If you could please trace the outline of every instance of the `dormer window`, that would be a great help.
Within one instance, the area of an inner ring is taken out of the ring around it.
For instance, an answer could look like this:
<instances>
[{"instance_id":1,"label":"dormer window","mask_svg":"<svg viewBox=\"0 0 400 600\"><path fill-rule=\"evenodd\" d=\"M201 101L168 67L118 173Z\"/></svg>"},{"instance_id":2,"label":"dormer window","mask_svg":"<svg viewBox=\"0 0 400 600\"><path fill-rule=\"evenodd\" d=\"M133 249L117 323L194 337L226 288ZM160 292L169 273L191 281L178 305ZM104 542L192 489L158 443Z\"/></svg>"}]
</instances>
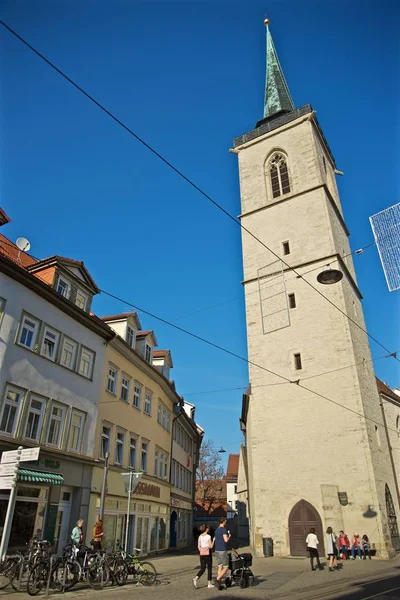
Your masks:
<instances>
[{"instance_id":1,"label":"dormer window","mask_svg":"<svg viewBox=\"0 0 400 600\"><path fill-rule=\"evenodd\" d=\"M57 290L57 292L61 295L66 298L69 298L71 289L71 285L70 284L67 280L60 276L58 279Z\"/></svg>"},{"instance_id":2,"label":"dormer window","mask_svg":"<svg viewBox=\"0 0 400 600\"><path fill-rule=\"evenodd\" d=\"M77 290L75 302L76 305L83 310L87 309L86 308L87 302L88 299L86 295L79 290Z\"/></svg>"},{"instance_id":3,"label":"dormer window","mask_svg":"<svg viewBox=\"0 0 400 600\"><path fill-rule=\"evenodd\" d=\"M145 347L145 358L150 364L152 361L152 347L148 344L146 342Z\"/></svg>"},{"instance_id":4,"label":"dormer window","mask_svg":"<svg viewBox=\"0 0 400 600\"><path fill-rule=\"evenodd\" d=\"M129 346L130 346L133 348L135 348L136 342L136 333L134 329L128 325L127 327L126 340Z\"/></svg>"}]
</instances>

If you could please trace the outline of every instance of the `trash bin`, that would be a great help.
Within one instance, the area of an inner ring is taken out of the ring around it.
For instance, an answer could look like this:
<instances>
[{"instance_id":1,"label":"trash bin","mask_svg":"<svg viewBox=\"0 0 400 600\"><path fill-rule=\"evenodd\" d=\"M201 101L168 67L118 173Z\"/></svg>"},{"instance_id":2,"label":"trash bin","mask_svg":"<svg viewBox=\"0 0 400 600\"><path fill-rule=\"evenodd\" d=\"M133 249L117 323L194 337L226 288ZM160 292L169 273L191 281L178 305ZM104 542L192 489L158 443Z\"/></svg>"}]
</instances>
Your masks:
<instances>
[{"instance_id":1,"label":"trash bin","mask_svg":"<svg viewBox=\"0 0 400 600\"><path fill-rule=\"evenodd\" d=\"M273 539L269 537L263 537L263 552L264 556L273 556Z\"/></svg>"}]
</instances>

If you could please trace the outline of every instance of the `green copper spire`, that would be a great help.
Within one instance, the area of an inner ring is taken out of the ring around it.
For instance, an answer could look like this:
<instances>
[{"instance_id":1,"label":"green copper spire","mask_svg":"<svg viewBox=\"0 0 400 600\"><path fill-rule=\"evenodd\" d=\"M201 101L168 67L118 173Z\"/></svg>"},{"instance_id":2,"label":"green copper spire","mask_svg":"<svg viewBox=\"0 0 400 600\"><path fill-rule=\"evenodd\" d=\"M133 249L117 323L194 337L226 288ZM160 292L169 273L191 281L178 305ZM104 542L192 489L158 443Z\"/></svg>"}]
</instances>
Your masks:
<instances>
[{"instance_id":1,"label":"green copper spire","mask_svg":"<svg viewBox=\"0 0 400 600\"><path fill-rule=\"evenodd\" d=\"M292 99L281 67L268 26L270 22L266 18L264 22L266 26L266 84L264 104L264 118L269 117L283 110L288 112L293 111L295 107Z\"/></svg>"}]
</instances>

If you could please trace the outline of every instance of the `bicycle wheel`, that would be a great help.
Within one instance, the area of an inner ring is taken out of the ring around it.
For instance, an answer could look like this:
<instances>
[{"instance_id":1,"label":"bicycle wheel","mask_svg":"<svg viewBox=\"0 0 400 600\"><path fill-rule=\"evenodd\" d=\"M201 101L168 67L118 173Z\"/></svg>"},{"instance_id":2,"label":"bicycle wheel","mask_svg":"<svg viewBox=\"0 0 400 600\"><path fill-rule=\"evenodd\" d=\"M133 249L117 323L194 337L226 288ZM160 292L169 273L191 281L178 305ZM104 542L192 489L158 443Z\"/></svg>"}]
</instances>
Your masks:
<instances>
[{"instance_id":1,"label":"bicycle wheel","mask_svg":"<svg viewBox=\"0 0 400 600\"><path fill-rule=\"evenodd\" d=\"M32 570L29 574L27 582L27 591L30 596L35 596L40 592L47 582L48 570L47 565L39 565Z\"/></svg>"},{"instance_id":2,"label":"bicycle wheel","mask_svg":"<svg viewBox=\"0 0 400 600\"><path fill-rule=\"evenodd\" d=\"M5 589L10 583L10 576L12 572L16 566L15 560L6 557L5 561L0 564L0 590Z\"/></svg>"},{"instance_id":3,"label":"bicycle wheel","mask_svg":"<svg viewBox=\"0 0 400 600\"><path fill-rule=\"evenodd\" d=\"M28 565L23 563L21 564L17 564L15 569L10 576L10 581L12 588L16 591L22 591L26 589L28 577L29 577ZM22 574L20 573L22 568Z\"/></svg>"},{"instance_id":4,"label":"bicycle wheel","mask_svg":"<svg viewBox=\"0 0 400 600\"><path fill-rule=\"evenodd\" d=\"M88 568L87 573L87 581L93 589L101 589L107 585L109 581L110 577L110 570L104 560L100 562L97 561Z\"/></svg>"},{"instance_id":5,"label":"bicycle wheel","mask_svg":"<svg viewBox=\"0 0 400 600\"><path fill-rule=\"evenodd\" d=\"M76 561L72 560L67 557L60 557L53 566L51 582L53 587L62 592L70 590L80 579L82 571L80 564Z\"/></svg>"},{"instance_id":6,"label":"bicycle wheel","mask_svg":"<svg viewBox=\"0 0 400 600\"><path fill-rule=\"evenodd\" d=\"M140 563L137 568L137 570L139 577L139 583L146 586L150 586L155 583L157 574L154 565L150 562L145 561Z\"/></svg>"},{"instance_id":7,"label":"bicycle wheel","mask_svg":"<svg viewBox=\"0 0 400 600\"><path fill-rule=\"evenodd\" d=\"M126 562L122 559L117 558L112 560L110 567L111 575L112 578L119 587L126 584L128 577L128 568Z\"/></svg>"}]
</instances>

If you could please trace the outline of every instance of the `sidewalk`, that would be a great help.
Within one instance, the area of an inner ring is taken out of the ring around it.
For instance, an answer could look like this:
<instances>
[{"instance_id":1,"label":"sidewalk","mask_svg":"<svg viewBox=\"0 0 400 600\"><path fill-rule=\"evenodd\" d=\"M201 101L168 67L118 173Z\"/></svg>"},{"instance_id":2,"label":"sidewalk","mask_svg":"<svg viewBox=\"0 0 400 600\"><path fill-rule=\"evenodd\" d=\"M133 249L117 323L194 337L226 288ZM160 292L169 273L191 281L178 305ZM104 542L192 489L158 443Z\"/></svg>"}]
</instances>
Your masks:
<instances>
[{"instance_id":1,"label":"sidewalk","mask_svg":"<svg viewBox=\"0 0 400 600\"><path fill-rule=\"evenodd\" d=\"M99 594L109 596L110 600L132 600L132 594L138 593L147 599L172 600L186 600L194 595L200 599L215 600L218 596L228 600L242 599L247 600L306 600L318 594L323 596L331 590L342 592L370 579L400 576L400 556L390 561L372 560L343 561L343 570L331 573L326 567L323 571L311 571L308 559L274 558L253 558L252 570L257 579L257 585L251 588L243 589L236 587L220 592L216 590L207 590L205 576L200 581L200 589L194 590L192 580L199 567L199 559L196 553L173 552L148 559L155 564L158 575L158 584L148 588L140 585L140 589L131 584L119 588L115 586L96 591L86 587L77 587L62 596L68 600L74 595L79 600L90 600ZM28 597L26 591L15 593L10 587L0 592L0 596L8 596L14 600L24 600ZM61 597L59 593L53 593L48 597L53 598ZM250 551L250 548L240 548L241 552ZM38 596L44 598L44 592Z\"/></svg>"}]
</instances>

